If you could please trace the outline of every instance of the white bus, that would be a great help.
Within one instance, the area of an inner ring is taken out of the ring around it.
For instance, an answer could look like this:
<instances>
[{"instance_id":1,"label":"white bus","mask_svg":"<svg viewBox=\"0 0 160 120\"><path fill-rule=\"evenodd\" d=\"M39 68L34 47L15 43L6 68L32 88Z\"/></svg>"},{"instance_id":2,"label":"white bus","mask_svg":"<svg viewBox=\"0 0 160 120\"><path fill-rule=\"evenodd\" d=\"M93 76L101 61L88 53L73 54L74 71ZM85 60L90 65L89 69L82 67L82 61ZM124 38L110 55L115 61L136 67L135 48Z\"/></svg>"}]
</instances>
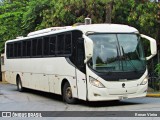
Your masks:
<instances>
[{"instance_id":1,"label":"white bus","mask_svg":"<svg viewBox=\"0 0 160 120\"><path fill-rule=\"evenodd\" d=\"M27 37L19 37L13 40L8 40L5 44L4 65L5 63L5 77L8 82L12 84L16 84L19 91L23 91L25 87L28 88L62 95L64 100L68 103L74 103L78 99L89 101L99 101L120 100L130 98L142 97L146 96L148 85L148 73L146 64L146 60L151 59L157 53L156 42L153 38L140 34L137 29L126 25L112 24L90 24L88 25L71 26L61 27L55 27L29 33ZM150 42L151 55L145 58L141 38L144 38Z\"/></svg>"}]
</instances>

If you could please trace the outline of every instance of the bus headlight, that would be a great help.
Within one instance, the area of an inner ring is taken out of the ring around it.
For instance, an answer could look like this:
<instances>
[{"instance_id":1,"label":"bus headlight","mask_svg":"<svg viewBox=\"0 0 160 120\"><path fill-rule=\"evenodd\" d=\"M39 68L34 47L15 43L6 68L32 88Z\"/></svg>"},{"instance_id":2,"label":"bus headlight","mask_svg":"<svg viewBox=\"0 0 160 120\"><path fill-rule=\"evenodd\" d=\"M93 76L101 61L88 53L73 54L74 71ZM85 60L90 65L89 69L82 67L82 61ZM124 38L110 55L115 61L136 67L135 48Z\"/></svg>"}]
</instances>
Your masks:
<instances>
[{"instance_id":1,"label":"bus headlight","mask_svg":"<svg viewBox=\"0 0 160 120\"><path fill-rule=\"evenodd\" d=\"M100 88L105 88L105 87L101 82L97 80L92 77L89 77L89 80L92 85L97 87Z\"/></svg>"},{"instance_id":2,"label":"bus headlight","mask_svg":"<svg viewBox=\"0 0 160 120\"><path fill-rule=\"evenodd\" d=\"M145 77L143 81L142 81L140 85L145 85L148 81L148 77L149 76Z\"/></svg>"}]
</instances>

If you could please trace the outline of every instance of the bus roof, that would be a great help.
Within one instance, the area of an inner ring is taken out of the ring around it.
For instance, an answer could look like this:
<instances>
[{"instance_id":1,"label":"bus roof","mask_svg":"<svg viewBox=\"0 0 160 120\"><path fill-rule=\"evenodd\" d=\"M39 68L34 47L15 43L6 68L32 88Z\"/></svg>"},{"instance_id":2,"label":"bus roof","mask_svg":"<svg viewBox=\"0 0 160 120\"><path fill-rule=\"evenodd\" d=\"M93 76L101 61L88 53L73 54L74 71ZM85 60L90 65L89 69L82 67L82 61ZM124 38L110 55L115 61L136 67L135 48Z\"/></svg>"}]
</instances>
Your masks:
<instances>
[{"instance_id":1,"label":"bus roof","mask_svg":"<svg viewBox=\"0 0 160 120\"><path fill-rule=\"evenodd\" d=\"M85 25L73 26L57 27L53 27L41 30L40 30L33 32L30 33L26 36L28 37L20 37L16 39L10 41L16 41L26 39L32 38L39 37L47 35L59 33L75 30L79 30L83 32L83 33L90 32L107 33L138 33L138 30L133 27L127 25L117 24L88 24L90 25Z\"/></svg>"},{"instance_id":2,"label":"bus roof","mask_svg":"<svg viewBox=\"0 0 160 120\"><path fill-rule=\"evenodd\" d=\"M77 27L78 29L83 31L84 33L90 31L96 32L109 33L131 33L138 32L138 30L132 27L127 25L117 24L92 24L90 25L82 25Z\"/></svg>"}]
</instances>

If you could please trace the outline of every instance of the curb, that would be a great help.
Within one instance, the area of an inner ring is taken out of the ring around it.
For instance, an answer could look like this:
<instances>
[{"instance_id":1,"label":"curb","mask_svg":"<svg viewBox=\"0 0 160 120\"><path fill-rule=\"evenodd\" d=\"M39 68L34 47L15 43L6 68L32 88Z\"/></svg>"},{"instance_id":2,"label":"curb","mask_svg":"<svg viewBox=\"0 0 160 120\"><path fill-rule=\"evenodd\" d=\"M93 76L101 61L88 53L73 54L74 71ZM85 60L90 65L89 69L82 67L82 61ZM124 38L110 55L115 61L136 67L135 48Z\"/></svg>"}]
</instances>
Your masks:
<instances>
[{"instance_id":1,"label":"curb","mask_svg":"<svg viewBox=\"0 0 160 120\"><path fill-rule=\"evenodd\" d=\"M6 81L0 81L0 84L8 84L8 82Z\"/></svg>"},{"instance_id":2,"label":"curb","mask_svg":"<svg viewBox=\"0 0 160 120\"><path fill-rule=\"evenodd\" d=\"M160 97L160 94L147 94L146 97Z\"/></svg>"}]
</instances>

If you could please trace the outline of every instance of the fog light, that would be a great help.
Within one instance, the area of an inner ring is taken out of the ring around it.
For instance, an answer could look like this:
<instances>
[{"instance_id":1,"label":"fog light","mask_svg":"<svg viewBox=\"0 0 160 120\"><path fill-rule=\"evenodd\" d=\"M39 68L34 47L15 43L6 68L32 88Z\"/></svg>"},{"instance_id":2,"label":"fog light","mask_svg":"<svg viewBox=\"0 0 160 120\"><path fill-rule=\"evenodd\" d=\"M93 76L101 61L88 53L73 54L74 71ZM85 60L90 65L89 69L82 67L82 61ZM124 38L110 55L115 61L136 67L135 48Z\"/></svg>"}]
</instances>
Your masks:
<instances>
[{"instance_id":1,"label":"fog light","mask_svg":"<svg viewBox=\"0 0 160 120\"><path fill-rule=\"evenodd\" d=\"M100 94L94 93L94 96L102 96Z\"/></svg>"}]
</instances>

